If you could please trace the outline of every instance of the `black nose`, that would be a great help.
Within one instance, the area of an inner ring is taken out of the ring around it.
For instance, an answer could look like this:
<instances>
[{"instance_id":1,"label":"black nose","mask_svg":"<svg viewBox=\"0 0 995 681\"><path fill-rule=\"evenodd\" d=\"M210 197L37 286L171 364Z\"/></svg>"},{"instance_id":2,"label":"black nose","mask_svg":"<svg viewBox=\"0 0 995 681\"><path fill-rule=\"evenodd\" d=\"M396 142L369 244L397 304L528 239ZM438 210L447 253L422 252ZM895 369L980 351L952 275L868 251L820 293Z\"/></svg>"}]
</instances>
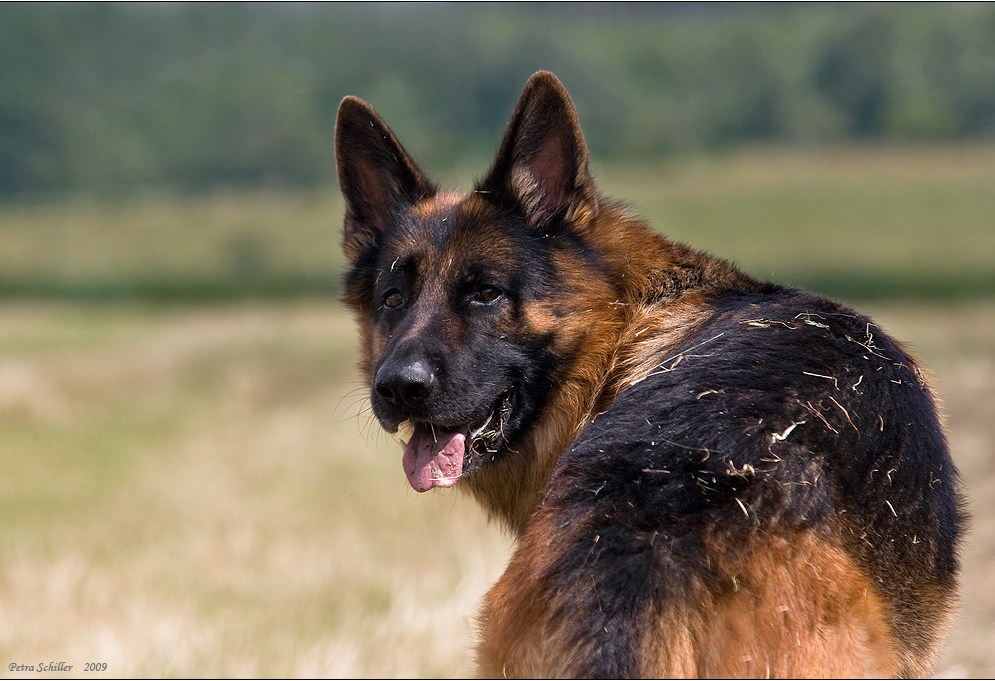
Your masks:
<instances>
[{"instance_id":1,"label":"black nose","mask_svg":"<svg viewBox=\"0 0 995 681\"><path fill-rule=\"evenodd\" d=\"M421 359L408 363L401 362L397 363L387 362L380 367L375 375L374 387L377 394L386 401L397 406L413 407L421 405L431 394L436 384L436 378L434 373Z\"/></svg>"}]
</instances>

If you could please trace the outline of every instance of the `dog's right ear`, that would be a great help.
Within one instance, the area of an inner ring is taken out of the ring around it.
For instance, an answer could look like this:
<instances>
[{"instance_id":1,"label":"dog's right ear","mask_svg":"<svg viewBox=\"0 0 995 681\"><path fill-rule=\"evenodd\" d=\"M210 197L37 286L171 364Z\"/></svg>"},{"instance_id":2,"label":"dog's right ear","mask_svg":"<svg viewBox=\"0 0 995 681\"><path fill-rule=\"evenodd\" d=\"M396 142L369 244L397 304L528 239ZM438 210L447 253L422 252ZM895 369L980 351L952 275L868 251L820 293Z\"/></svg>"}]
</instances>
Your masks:
<instances>
[{"instance_id":1,"label":"dog's right ear","mask_svg":"<svg viewBox=\"0 0 995 681\"><path fill-rule=\"evenodd\" d=\"M339 106L336 124L335 144L339 183L345 202L343 251L353 263L366 248L374 244L393 218L404 209L435 194L437 189L417 166L386 124L370 105L357 97L346 97Z\"/></svg>"},{"instance_id":2,"label":"dog's right ear","mask_svg":"<svg viewBox=\"0 0 995 681\"><path fill-rule=\"evenodd\" d=\"M494 164L488 176L477 186L476 191L493 195L496 199L517 203L533 226L543 226L559 215L579 225L590 219L598 211L598 195L588 168L588 153L573 104L564 86L552 73L541 71L533 75L527 83L506 132Z\"/></svg>"}]
</instances>

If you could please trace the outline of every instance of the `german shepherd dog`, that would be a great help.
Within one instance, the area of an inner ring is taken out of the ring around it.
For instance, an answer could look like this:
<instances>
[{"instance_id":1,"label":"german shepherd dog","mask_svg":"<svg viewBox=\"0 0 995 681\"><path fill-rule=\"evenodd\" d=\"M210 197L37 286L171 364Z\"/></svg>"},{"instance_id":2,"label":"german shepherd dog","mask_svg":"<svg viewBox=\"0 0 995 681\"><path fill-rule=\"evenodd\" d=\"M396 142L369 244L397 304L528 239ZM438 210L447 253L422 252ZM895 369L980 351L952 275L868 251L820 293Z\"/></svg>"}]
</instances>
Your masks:
<instances>
[{"instance_id":1,"label":"german shepherd dog","mask_svg":"<svg viewBox=\"0 0 995 681\"><path fill-rule=\"evenodd\" d=\"M356 314L362 337L361 372L370 380L372 412L388 432L404 431L403 471L416 491L458 486L513 532L518 544L505 573L486 596L478 620L477 664L483 677L874 677L929 674L956 602L959 539L965 522L958 480L929 388L915 361L868 318L825 298L754 279L726 262L658 236L621 205L600 197L589 172L587 150L570 97L554 75L539 71L526 85L490 171L467 197L440 189L425 176L376 112L357 97L343 99L336 122L337 167L345 204L343 249L349 260L343 298Z\"/></svg>"}]
</instances>

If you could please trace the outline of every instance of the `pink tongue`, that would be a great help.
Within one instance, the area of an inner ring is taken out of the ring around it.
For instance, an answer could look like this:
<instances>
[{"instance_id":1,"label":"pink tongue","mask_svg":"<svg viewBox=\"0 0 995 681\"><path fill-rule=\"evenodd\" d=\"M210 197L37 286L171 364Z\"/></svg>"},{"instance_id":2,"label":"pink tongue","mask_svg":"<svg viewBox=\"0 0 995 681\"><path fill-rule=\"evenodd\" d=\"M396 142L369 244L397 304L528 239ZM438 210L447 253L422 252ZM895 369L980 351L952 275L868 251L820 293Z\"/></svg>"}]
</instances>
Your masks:
<instances>
[{"instance_id":1,"label":"pink tongue","mask_svg":"<svg viewBox=\"0 0 995 681\"><path fill-rule=\"evenodd\" d=\"M431 427L419 424L405 447L402 463L410 484L416 491L424 492L434 487L452 487L461 476L465 450L465 434L461 432L447 432L437 429L434 435Z\"/></svg>"}]
</instances>

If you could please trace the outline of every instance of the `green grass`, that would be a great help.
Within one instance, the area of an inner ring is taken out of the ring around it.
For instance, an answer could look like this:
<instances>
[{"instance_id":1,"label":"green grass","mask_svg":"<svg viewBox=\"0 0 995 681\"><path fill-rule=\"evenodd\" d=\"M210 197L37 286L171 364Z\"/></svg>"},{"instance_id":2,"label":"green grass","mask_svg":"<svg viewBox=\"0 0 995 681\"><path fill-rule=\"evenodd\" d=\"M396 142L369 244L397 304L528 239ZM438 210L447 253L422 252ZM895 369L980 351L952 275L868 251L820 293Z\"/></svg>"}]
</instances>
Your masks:
<instances>
[{"instance_id":1,"label":"green grass","mask_svg":"<svg viewBox=\"0 0 995 681\"><path fill-rule=\"evenodd\" d=\"M304 294L334 295L343 262L339 247L341 201L336 191L231 193L204 197L155 196L111 202L67 201L49 205L17 205L0 208L0 294L10 298L25 297L76 300L134 299L139 300L212 300L251 297L292 297Z\"/></svg>"},{"instance_id":2,"label":"green grass","mask_svg":"<svg viewBox=\"0 0 995 681\"><path fill-rule=\"evenodd\" d=\"M628 199L658 229L679 240L732 260L758 276L850 299L909 297L942 298L995 295L995 150L943 147L916 149L849 149L806 154L760 150L712 160L701 159L658 170L607 168L601 180L607 194Z\"/></svg>"},{"instance_id":3,"label":"green grass","mask_svg":"<svg viewBox=\"0 0 995 681\"><path fill-rule=\"evenodd\" d=\"M995 148L928 147L917 149L841 149L807 152L757 150L710 158L680 159L636 167L594 164L595 175L605 195L631 203L653 226L673 238L733 260L756 275L850 299L982 297L995 294ZM315 192L232 193L196 198L157 196L113 202L68 201L53 205L10 205L0 208L0 297L76 300L126 299L200 301L335 295L344 261L339 250L342 205L336 189Z\"/></svg>"}]
</instances>

